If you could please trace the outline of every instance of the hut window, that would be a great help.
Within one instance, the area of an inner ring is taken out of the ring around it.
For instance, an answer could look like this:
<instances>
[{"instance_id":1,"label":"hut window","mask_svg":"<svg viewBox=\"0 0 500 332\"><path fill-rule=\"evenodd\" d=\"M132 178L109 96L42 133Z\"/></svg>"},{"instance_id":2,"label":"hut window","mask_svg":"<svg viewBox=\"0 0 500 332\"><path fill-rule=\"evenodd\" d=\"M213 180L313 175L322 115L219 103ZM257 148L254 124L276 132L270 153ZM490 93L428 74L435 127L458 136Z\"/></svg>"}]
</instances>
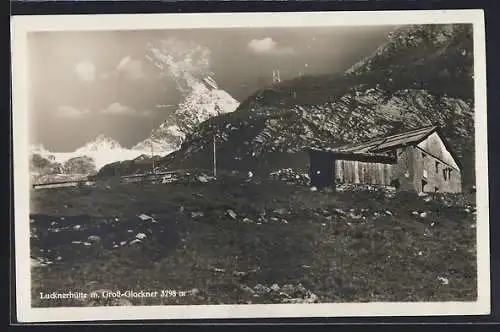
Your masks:
<instances>
[{"instance_id":1,"label":"hut window","mask_svg":"<svg viewBox=\"0 0 500 332\"><path fill-rule=\"evenodd\" d=\"M442 174L443 172L443 177L446 182L447 178L448 169L443 169Z\"/></svg>"},{"instance_id":2,"label":"hut window","mask_svg":"<svg viewBox=\"0 0 500 332\"><path fill-rule=\"evenodd\" d=\"M435 171L437 175L439 172L439 163L437 160L435 163Z\"/></svg>"}]
</instances>

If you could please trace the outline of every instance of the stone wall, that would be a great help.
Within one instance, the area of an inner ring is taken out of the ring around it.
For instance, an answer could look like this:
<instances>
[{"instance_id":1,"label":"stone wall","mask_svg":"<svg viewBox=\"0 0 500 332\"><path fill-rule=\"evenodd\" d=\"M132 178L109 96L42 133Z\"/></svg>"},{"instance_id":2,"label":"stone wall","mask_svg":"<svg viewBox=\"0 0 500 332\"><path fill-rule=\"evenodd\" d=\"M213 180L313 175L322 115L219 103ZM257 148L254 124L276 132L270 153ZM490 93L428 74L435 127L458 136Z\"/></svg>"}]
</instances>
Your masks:
<instances>
[{"instance_id":1,"label":"stone wall","mask_svg":"<svg viewBox=\"0 0 500 332\"><path fill-rule=\"evenodd\" d=\"M399 185L398 189L403 191L432 192L441 192L458 193L462 191L461 174L460 170L456 168L455 163L448 163L437 157L446 154L442 151L434 151L434 149L441 149L442 146L437 144L430 144L425 147L430 147L430 151L425 151L418 147L408 146L397 150L398 162L393 169L393 176L398 179Z\"/></svg>"}]
</instances>

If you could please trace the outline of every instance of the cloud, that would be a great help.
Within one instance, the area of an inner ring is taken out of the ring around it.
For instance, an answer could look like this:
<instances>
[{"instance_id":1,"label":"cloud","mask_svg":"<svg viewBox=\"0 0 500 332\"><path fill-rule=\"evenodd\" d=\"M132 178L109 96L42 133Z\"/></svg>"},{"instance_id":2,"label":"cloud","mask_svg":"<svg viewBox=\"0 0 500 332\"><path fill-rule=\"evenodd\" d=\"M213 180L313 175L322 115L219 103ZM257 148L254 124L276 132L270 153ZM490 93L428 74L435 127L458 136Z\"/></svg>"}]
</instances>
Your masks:
<instances>
[{"instance_id":1,"label":"cloud","mask_svg":"<svg viewBox=\"0 0 500 332\"><path fill-rule=\"evenodd\" d=\"M122 58L118 65L117 64L116 70L118 73L122 73L128 78L134 80L139 80L145 77L145 73L143 69L143 64L141 60L132 59L130 56L125 56L127 57Z\"/></svg>"},{"instance_id":2,"label":"cloud","mask_svg":"<svg viewBox=\"0 0 500 332\"><path fill-rule=\"evenodd\" d=\"M57 111L56 115L61 118L76 119L82 118L84 116L89 113L91 111L87 109L83 110L79 110L73 107L69 106L61 106Z\"/></svg>"},{"instance_id":3,"label":"cloud","mask_svg":"<svg viewBox=\"0 0 500 332\"><path fill-rule=\"evenodd\" d=\"M258 54L271 55L278 55L289 54L294 53L294 49L290 47L279 46L271 37L267 37L260 39L253 39L248 43L247 47L253 52Z\"/></svg>"},{"instance_id":4,"label":"cloud","mask_svg":"<svg viewBox=\"0 0 500 332\"><path fill-rule=\"evenodd\" d=\"M102 80L115 79L119 78L120 76L125 77L131 80L140 80L146 78L146 74L144 70L143 63L141 60L132 59L129 55L120 60L116 67L110 71L99 74L99 78Z\"/></svg>"},{"instance_id":5,"label":"cloud","mask_svg":"<svg viewBox=\"0 0 500 332\"><path fill-rule=\"evenodd\" d=\"M114 114L131 115L135 115L136 111L133 109L127 106L121 104L117 102L115 102L111 104L106 108L101 111L101 113L106 114Z\"/></svg>"},{"instance_id":6,"label":"cloud","mask_svg":"<svg viewBox=\"0 0 500 332\"><path fill-rule=\"evenodd\" d=\"M98 113L109 115L121 115L139 117L144 117L155 116L158 112L149 110L145 111L137 111L132 108L122 104L118 102L114 102L104 109L103 109ZM60 118L75 119L79 119L92 112L88 109L80 110L70 106L60 106L55 115Z\"/></svg>"},{"instance_id":7,"label":"cloud","mask_svg":"<svg viewBox=\"0 0 500 332\"><path fill-rule=\"evenodd\" d=\"M75 71L78 76L82 81L87 82L93 82L95 79L96 75L96 71L95 67L93 63L87 60L86 60L78 62L75 67Z\"/></svg>"},{"instance_id":8,"label":"cloud","mask_svg":"<svg viewBox=\"0 0 500 332\"><path fill-rule=\"evenodd\" d=\"M175 105L171 104L157 104L156 107L158 109L163 109L175 107Z\"/></svg>"},{"instance_id":9,"label":"cloud","mask_svg":"<svg viewBox=\"0 0 500 332\"><path fill-rule=\"evenodd\" d=\"M107 108L103 109L100 113L104 114L113 115L125 115L129 116L146 117L155 115L156 113L152 111L137 111L125 105L123 105L118 102L111 103Z\"/></svg>"}]
</instances>

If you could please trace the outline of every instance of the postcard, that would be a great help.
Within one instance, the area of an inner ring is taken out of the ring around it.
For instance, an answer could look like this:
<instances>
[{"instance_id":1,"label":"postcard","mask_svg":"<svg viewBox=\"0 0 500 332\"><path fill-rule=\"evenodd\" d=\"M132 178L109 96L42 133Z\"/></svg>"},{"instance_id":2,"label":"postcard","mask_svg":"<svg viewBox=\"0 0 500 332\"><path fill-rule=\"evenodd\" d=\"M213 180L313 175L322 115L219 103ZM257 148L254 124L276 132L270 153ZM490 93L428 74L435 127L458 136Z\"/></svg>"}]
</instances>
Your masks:
<instances>
[{"instance_id":1,"label":"postcard","mask_svg":"<svg viewBox=\"0 0 500 332\"><path fill-rule=\"evenodd\" d=\"M53 322L114 320L475 315L490 314L489 218L486 90L485 33L482 10L329 12L16 16L12 20L12 89L16 309L19 322Z\"/></svg>"}]
</instances>

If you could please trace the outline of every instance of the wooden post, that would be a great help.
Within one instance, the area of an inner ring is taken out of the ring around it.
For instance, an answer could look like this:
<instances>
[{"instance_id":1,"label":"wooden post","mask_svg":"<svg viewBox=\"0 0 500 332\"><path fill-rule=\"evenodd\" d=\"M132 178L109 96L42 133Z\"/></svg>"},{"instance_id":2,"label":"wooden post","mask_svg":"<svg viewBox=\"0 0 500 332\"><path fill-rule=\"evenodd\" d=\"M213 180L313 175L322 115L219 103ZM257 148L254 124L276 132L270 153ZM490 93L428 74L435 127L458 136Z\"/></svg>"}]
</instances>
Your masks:
<instances>
[{"instance_id":1,"label":"wooden post","mask_svg":"<svg viewBox=\"0 0 500 332\"><path fill-rule=\"evenodd\" d=\"M374 220L370 231L371 253L372 254L373 254L375 250L375 222Z\"/></svg>"},{"instance_id":2,"label":"wooden post","mask_svg":"<svg viewBox=\"0 0 500 332\"><path fill-rule=\"evenodd\" d=\"M340 287L343 288L344 284L344 251L343 253L344 248L343 246L341 234L339 234L337 240L337 251L339 259L338 261L339 263L339 277Z\"/></svg>"},{"instance_id":3,"label":"wooden post","mask_svg":"<svg viewBox=\"0 0 500 332\"><path fill-rule=\"evenodd\" d=\"M216 176L216 138L214 133L213 140L213 172L215 178Z\"/></svg>"},{"instance_id":4,"label":"wooden post","mask_svg":"<svg viewBox=\"0 0 500 332\"><path fill-rule=\"evenodd\" d=\"M154 176L155 172L155 162L154 153L154 149L153 142L151 146L152 156L152 173Z\"/></svg>"}]
</instances>

